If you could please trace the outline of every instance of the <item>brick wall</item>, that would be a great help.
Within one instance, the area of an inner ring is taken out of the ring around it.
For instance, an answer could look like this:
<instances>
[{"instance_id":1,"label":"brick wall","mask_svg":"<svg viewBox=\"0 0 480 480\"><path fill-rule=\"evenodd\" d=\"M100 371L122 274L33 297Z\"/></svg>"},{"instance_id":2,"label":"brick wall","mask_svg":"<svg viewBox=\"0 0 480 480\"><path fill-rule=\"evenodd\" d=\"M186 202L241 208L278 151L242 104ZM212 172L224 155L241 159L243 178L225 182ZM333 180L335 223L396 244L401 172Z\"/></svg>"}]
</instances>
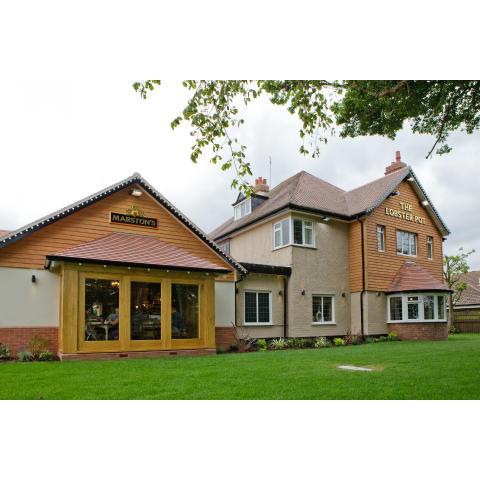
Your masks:
<instances>
[{"instance_id":1,"label":"brick wall","mask_svg":"<svg viewBox=\"0 0 480 480\"><path fill-rule=\"evenodd\" d=\"M216 327L215 331L216 337L216 346L226 349L229 349L232 344L235 340L235 331L234 327Z\"/></svg>"},{"instance_id":2,"label":"brick wall","mask_svg":"<svg viewBox=\"0 0 480 480\"><path fill-rule=\"evenodd\" d=\"M399 339L404 340L446 340L448 336L448 327L446 322L442 322L440 323L406 323L402 324L398 323L388 325L389 332L396 331Z\"/></svg>"},{"instance_id":3,"label":"brick wall","mask_svg":"<svg viewBox=\"0 0 480 480\"><path fill-rule=\"evenodd\" d=\"M32 337L37 336L48 341L48 349L53 353L58 354L58 327L14 327L12 328L0 328L0 342L6 344L10 351L10 356L15 356L20 351L27 348Z\"/></svg>"}]
</instances>

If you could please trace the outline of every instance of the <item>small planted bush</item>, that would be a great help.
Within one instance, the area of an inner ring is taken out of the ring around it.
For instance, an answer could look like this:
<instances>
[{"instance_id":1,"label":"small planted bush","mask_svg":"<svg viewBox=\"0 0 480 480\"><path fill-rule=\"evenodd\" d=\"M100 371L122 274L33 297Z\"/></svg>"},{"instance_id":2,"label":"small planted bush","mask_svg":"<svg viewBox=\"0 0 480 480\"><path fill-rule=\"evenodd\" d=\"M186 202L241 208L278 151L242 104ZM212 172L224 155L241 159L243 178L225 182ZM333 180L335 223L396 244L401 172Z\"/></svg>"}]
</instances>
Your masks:
<instances>
[{"instance_id":1,"label":"small planted bush","mask_svg":"<svg viewBox=\"0 0 480 480\"><path fill-rule=\"evenodd\" d=\"M48 350L44 350L46 351L42 351L38 356L38 360L41 361L52 361L56 359L56 357L53 353Z\"/></svg>"},{"instance_id":2,"label":"small planted bush","mask_svg":"<svg viewBox=\"0 0 480 480\"><path fill-rule=\"evenodd\" d=\"M273 350L282 350L286 348L287 347L287 343L284 338L279 338L271 341L269 347Z\"/></svg>"},{"instance_id":3,"label":"small planted bush","mask_svg":"<svg viewBox=\"0 0 480 480\"><path fill-rule=\"evenodd\" d=\"M327 348L331 346L331 342L327 339L328 338L323 336L321 337L317 337L315 340L314 347L317 348Z\"/></svg>"},{"instance_id":4,"label":"small planted bush","mask_svg":"<svg viewBox=\"0 0 480 480\"><path fill-rule=\"evenodd\" d=\"M42 353L43 352L48 351L48 341L45 339L39 336L36 336L32 337L28 345L28 350L33 358L34 359L39 359L39 358Z\"/></svg>"},{"instance_id":5,"label":"small planted bush","mask_svg":"<svg viewBox=\"0 0 480 480\"><path fill-rule=\"evenodd\" d=\"M268 347L267 342L265 339L257 339L256 344L256 348L257 346L258 351L266 351Z\"/></svg>"},{"instance_id":6,"label":"small planted bush","mask_svg":"<svg viewBox=\"0 0 480 480\"><path fill-rule=\"evenodd\" d=\"M6 360L10 359L10 352L8 347L6 344L0 343L0 360Z\"/></svg>"},{"instance_id":7,"label":"small planted bush","mask_svg":"<svg viewBox=\"0 0 480 480\"><path fill-rule=\"evenodd\" d=\"M389 331L388 337L387 337L389 341L397 341L398 339L398 335L396 331L391 331L390 333Z\"/></svg>"},{"instance_id":8,"label":"small planted bush","mask_svg":"<svg viewBox=\"0 0 480 480\"><path fill-rule=\"evenodd\" d=\"M31 352L27 350L22 350L24 351L19 351L17 354L17 359L21 362L28 362L33 360L33 357Z\"/></svg>"},{"instance_id":9,"label":"small planted bush","mask_svg":"<svg viewBox=\"0 0 480 480\"><path fill-rule=\"evenodd\" d=\"M345 344L345 340L342 338L338 337L333 339L333 344L337 347L344 346Z\"/></svg>"},{"instance_id":10,"label":"small planted bush","mask_svg":"<svg viewBox=\"0 0 480 480\"><path fill-rule=\"evenodd\" d=\"M291 338L286 341L288 348L293 348L297 349L306 348L307 346L307 340L303 338Z\"/></svg>"},{"instance_id":11,"label":"small planted bush","mask_svg":"<svg viewBox=\"0 0 480 480\"><path fill-rule=\"evenodd\" d=\"M359 345L363 343L363 339L361 335L352 335L351 340L351 344L354 345Z\"/></svg>"},{"instance_id":12,"label":"small planted bush","mask_svg":"<svg viewBox=\"0 0 480 480\"><path fill-rule=\"evenodd\" d=\"M451 325L448 330L448 334L453 334L460 333L458 329L455 326Z\"/></svg>"}]
</instances>

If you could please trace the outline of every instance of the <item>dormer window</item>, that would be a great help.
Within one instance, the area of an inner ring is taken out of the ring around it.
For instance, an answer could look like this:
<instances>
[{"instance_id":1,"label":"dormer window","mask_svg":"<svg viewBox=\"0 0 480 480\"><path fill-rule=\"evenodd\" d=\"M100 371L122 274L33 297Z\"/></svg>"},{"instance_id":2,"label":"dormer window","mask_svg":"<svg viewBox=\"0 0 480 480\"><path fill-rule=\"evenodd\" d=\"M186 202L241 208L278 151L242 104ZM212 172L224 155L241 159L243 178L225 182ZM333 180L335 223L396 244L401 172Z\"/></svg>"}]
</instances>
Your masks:
<instances>
[{"instance_id":1,"label":"dormer window","mask_svg":"<svg viewBox=\"0 0 480 480\"><path fill-rule=\"evenodd\" d=\"M251 213L251 198L248 198L236 205L235 204L234 211L234 220L237 220Z\"/></svg>"}]
</instances>

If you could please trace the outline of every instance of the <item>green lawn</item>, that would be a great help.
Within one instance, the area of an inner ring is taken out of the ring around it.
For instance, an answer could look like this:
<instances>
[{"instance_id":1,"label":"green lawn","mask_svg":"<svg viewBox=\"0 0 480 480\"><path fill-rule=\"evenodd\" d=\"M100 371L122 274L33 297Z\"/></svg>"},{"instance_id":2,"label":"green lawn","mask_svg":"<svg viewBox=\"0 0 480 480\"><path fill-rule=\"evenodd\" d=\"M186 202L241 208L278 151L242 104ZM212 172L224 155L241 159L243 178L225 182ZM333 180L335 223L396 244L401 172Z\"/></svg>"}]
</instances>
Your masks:
<instances>
[{"instance_id":1,"label":"green lawn","mask_svg":"<svg viewBox=\"0 0 480 480\"><path fill-rule=\"evenodd\" d=\"M474 334L453 335L446 342L392 342L326 349L294 350L196 357L184 357L149 359L131 359L108 361L83 361L40 363L0 363L0 398L5 399L282 399L480 399L480 335ZM349 372L336 369L339 364L378 367L374 372Z\"/></svg>"}]
</instances>

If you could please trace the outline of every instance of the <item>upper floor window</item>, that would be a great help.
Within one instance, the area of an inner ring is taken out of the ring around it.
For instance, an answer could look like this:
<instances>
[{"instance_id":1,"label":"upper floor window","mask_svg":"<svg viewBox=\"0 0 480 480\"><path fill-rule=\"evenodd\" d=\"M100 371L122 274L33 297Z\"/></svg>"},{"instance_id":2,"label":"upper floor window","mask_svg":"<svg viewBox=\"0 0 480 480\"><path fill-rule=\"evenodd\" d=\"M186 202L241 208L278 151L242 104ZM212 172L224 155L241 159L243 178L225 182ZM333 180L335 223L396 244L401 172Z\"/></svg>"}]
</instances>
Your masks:
<instances>
[{"instance_id":1,"label":"upper floor window","mask_svg":"<svg viewBox=\"0 0 480 480\"><path fill-rule=\"evenodd\" d=\"M288 245L291 243L290 238L290 218L288 218L274 224L274 248L278 248L282 246Z\"/></svg>"},{"instance_id":2,"label":"upper floor window","mask_svg":"<svg viewBox=\"0 0 480 480\"><path fill-rule=\"evenodd\" d=\"M429 236L427 236L427 257L428 259L432 259L433 257L433 237Z\"/></svg>"},{"instance_id":3,"label":"upper floor window","mask_svg":"<svg viewBox=\"0 0 480 480\"><path fill-rule=\"evenodd\" d=\"M228 255L230 254L230 240L228 240L220 244L219 245L220 249L225 253Z\"/></svg>"},{"instance_id":4,"label":"upper floor window","mask_svg":"<svg viewBox=\"0 0 480 480\"><path fill-rule=\"evenodd\" d=\"M313 247L315 243L314 232L314 224L312 221L295 218L293 221L294 245L312 246Z\"/></svg>"},{"instance_id":5,"label":"upper floor window","mask_svg":"<svg viewBox=\"0 0 480 480\"><path fill-rule=\"evenodd\" d=\"M417 235L413 233L401 231L397 231L397 253L401 255L416 256L417 254Z\"/></svg>"},{"instance_id":6,"label":"upper floor window","mask_svg":"<svg viewBox=\"0 0 480 480\"><path fill-rule=\"evenodd\" d=\"M380 252L385 252L385 227L381 225L377 225L376 229L377 237L377 250Z\"/></svg>"},{"instance_id":7,"label":"upper floor window","mask_svg":"<svg viewBox=\"0 0 480 480\"><path fill-rule=\"evenodd\" d=\"M246 215L251 213L251 198L248 198L236 205L235 204L234 211L234 220L237 220L241 218Z\"/></svg>"}]
</instances>

